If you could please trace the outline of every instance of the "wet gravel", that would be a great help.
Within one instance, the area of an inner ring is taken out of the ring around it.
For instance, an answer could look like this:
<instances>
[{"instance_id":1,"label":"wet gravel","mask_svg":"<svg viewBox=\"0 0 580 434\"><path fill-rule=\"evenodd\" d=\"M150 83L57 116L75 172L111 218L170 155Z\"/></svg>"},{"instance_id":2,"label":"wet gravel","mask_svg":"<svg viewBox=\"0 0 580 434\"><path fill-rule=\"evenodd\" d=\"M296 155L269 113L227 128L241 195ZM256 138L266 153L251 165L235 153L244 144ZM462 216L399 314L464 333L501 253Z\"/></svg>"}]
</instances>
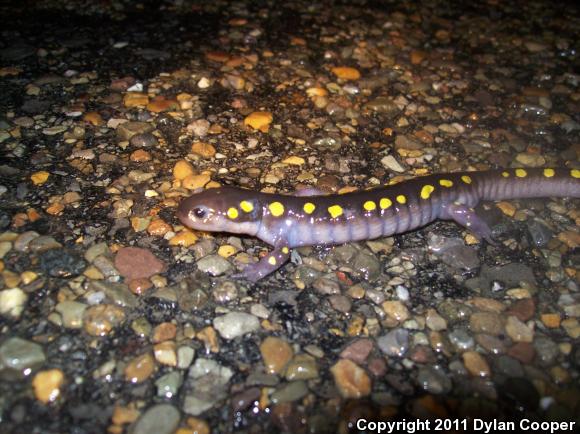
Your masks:
<instances>
[{"instance_id":1,"label":"wet gravel","mask_svg":"<svg viewBox=\"0 0 580 434\"><path fill-rule=\"evenodd\" d=\"M580 166L580 96L577 53L580 14L573 2L425 2L236 1L97 2L52 0L1 5L0 72L0 432L5 433L218 433L231 432L346 433L357 418L464 417L580 421L580 275L578 199L520 200L481 204L477 210L492 226L498 245L481 244L469 232L449 222L438 222L412 233L335 247L317 246L297 249L288 265L255 285L230 277L270 248L254 238L196 232L183 227L174 215L179 201L196 189L230 185L269 192L291 193L304 188L340 193L437 172L508 167Z\"/></svg>"}]
</instances>

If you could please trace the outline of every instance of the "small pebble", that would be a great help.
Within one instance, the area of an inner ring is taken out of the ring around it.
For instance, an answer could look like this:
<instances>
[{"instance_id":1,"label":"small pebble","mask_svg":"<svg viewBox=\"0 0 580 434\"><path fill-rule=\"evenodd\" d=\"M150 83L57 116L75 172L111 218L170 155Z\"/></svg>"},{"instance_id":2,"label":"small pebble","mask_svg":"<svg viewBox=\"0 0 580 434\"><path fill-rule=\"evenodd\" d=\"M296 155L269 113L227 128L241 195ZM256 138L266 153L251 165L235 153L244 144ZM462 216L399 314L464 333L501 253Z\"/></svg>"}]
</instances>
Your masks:
<instances>
[{"instance_id":1,"label":"small pebble","mask_svg":"<svg viewBox=\"0 0 580 434\"><path fill-rule=\"evenodd\" d=\"M488 377L491 373L490 368L486 360L482 355L475 351L466 351L462 356L465 367L470 374L477 377Z\"/></svg>"},{"instance_id":2,"label":"small pebble","mask_svg":"<svg viewBox=\"0 0 580 434\"><path fill-rule=\"evenodd\" d=\"M59 303L55 308L55 311L61 315L62 320L62 324L65 328L78 329L82 328L83 322L84 313L88 306L83 303L75 301L68 301L68 300Z\"/></svg>"},{"instance_id":3,"label":"small pebble","mask_svg":"<svg viewBox=\"0 0 580 434\"><path fill-rule=\"evenodd\" d=\"M42 347L39 344L22 339L18 337L10 337L0 344L0 371L5 370L12 372L18 376L24 376L29 375L31 371L39 367L47 360Z\"/></svg>"},{"instance_id":4,"label":"small pebble","mask_svg":"<svg viewBox=\"0 0 580 434\"><path fill-rule=\"evenodd\" d=\"M26 293L19 288L15 287L13 288L0 291L0 315L15 318L19 318L24 310L28 297Z\"/></svg>"},{"instance_id":5,"label":"small pebble","mask_svg":"<svg viewBox=\"0 0 580 434\"><path fill-rule=\"evenodd\" d=\"M132 430L132 434L173 434L178 427L181 417L179 410L171 404L156 404L145 411L136 422Z\"/></svg>"},{"instance_id":6,"label":"small pebble","mask_svg":"<svg viewBox=\"0 0 580 434\"><path fill-rule=\"evenodd\" d=\"M346 347L340 354L341 358L349 359L358 364L362 364L366 360L373 348L373 343L370 339L364 338L362 339L358 339L353 342Z\"/></svg>"},{"instance_id":7,"label":"small pebble","mask_svg":"<svg viewBox=\"0 0 580 434\"><path fill-rule=\"evenodd\" d=\"M169 399L176 396L183 382L183 377L181 372L177 371L172 371L160 377L155 381L155 385L157 389L157 396Z\"/></svg>"},{"instance_id":8,"label":"small pebble","mask_svg":"<svg viewBox=\"0 0 580 434\"><path fill-rule=\"evenodd\" d=\"M248 333L252 333L260 328L260 324L258 318L250 314L242 312L232 312L214 319L213 324L215 328L224 339L233 339L239 336L242 336Z\"/></svg>"},{"instance_id":9,"label":"small pebble","mask_svg":"<svg viewBox=\"0 0 580 434\"><path fill-rule=\"evenodd\" d=\"M342 359L335 363L330 369L339 392L343 398L351 398L358 399L370 394L372 385L371 381L366 371L351 360L347 359Z\"/></svg>"},{"instance_id":10,"label":"small pebble","mask_svg":"<svg viewBox=\"0 0 580 434\"><path fill-rule=\"evenodd\" d=\"M122 276L128 279L148 278L155 274L162 272L165 268L165 264L154 255L151 251L137 247L124 247L118 251L115 258L114 265Z\"/></svg>"},{"instance_id":11,"label":"small pebble","mask_svg":"<svg viewBox=\"0 0 580 434\"><path fill-rule=\"evenodd\" d=\"M313 379L318 377L318 369L316 359L310 355L306 354L296 354L289 363L286 369L285 376L288 381L304 380Z\"/></svg>"},{"instance_id":12,"label":"small pebble","mask_svg":"<svg viewBox=\"0 0 580 434\"><path fill-rule=\"evenodd\" d=\"M264 133L268 132L269 126L273 121L273 117L272 113L265 111L257 111L259 112L254 112L247 116L244 120L244 124L249 126L256 130L259 130Z\"/></svg>"},{"instance_id":13,"label":"small pebble","mask_svg":"<svg viewBox=\"0 0 580 434\"><path fill-rule=\"evenodd\" d=\"M534 330L530 328L524 323L514 316L509 316L506 323L505 328L506 334L515 342L532 342L534 335Z\"/></svg>"},{"instance_id":14,"label":"small pebble","mask_svg":"<svg viewBox=\"0 0 580 434\"><path fill-rule=\"evenodd\" d=\"M390 331L386 334L379 337L376 342L380 350L388 356L401 357L406 353L409 347L409 332L404 329L398 328Z\"/></svg>"},{"instance_id":15,"label":"small pebble","mask_svg":"<svg viewBox=\"0 0 580 434\"><path fill-rule=\"evenodd\" d=\"M175 342L171 341L165 341L154 345L153 350L155 359L159 364L169 366L175 367L177 364L177 357L176 346Z\"/></svg>"},{"instance_id":16,"label":"small pebble","mask_svg":"<svg viewBox=\"0 0 580 434\"><path fill-rule=\"evenodd\" d=\"M153 356L149 353L145 353L130 360L126 367L124 372L125 380L131 383L140 383L148 379L153 373L155 369L155 362Z\"/></svg>"},{"instance_id":17,"label":"small pebble","mask_svg":"<svg viewBox=\"0 0 580 434\"><path fill-rule=\"evenodd\" d=\"M472 333L483 333L488 334L493 336L497 336L503 333L502 319L497 313L491 312L477 312L472 314L469 322Z\"/></svg>"},{"instance_id":18,"label":"small pebble","mask_svg":"<svg viewBox=\"0 0 580 434\"><path fill-rule=\"evenodd\" d=\"M58 399L61 394L61 388L64 382L64 373L58 369L49 369L51 370L39 371L34 377L32 384L36 399L45 404L52 402Z\"/></svg>"},{"instance_id":19,"label":"small pebble","mask_svg":"<svg viewBox=\"0 0 580 434\"><path fill-rule=\"evenodd\" d=\"M89 335L96 336L107 336L112 330L123 322L125 318L125 313L122 308L114 305L105 304L88 307L84 312L83 319L83 328Z\"/></svg>"},{"instance_id":20,"label":"small pebble","mask_svg":"<svg viewBox=\"0 0 580 434\"><path fill-rule=\"evenodd\" d=\"M419 369L417 376L417 382L422 389L429 393L436 394L436 395L448 393L452 389L452 384L451 380L444 370L437 366L427 366Z\"/></svg>"},{"instance_id":21,"label":"small pebble","mask_svg":"<svg viewBox=\"0 0 580 434\"><path fill-rule=\"evenodd\" d=\"M225 259L217 255L207 255L198 261L197 264L199 270L205 273L208 273L213 276L219 276L224 274L228 272L232 269L232 265Z\"/></svg>"},{"instance_id":22,"label":"small pebble","mask_svg":"<svg viewBox=\"0 0 580 434\"><path fill-rule=\"evenodd\" d=\"M287 402L293 402L299 400L308 394L308 388L305 381L293 381L283 385L272 394L270 398L273 404L278 405Z\"/></svg>"},{"instance_id":23,"label":"small pebble","mask_svg":"<svg viewBox=\"0 0 580 434\"><path fill-rule=\"evenodd\" d=\"M356 69L351 67L339 66L341 67L333 67L332 72L336 77L345 80L358 80L361 76L360 72Z\"/></svg>"},{"instance_id":24,"label":"small pebble","mask_svg":"<svg viewBox=\"0 0 580 434\"><path fill-rule=\"evenodd\" d=\"M191 152L203 158L211 158L215 156L216 150L212 144L201 142L194 142L191 148Z\"/></svg>"},{"instance_id":25,"label":"small pebble","mask_svg":"<svg viewBox=\"0 0 580 434\"><path fill-rule=\"evenodd\" d=\"M408 310L406 306L401 302L397 300L392 301L386 301L382 303L382 307L388 317L392 318L398 322L403 322L407 320L410 315Z\"/></svg>"},{"instance_id":26,"label":"small pebble","mask_svg":"<svg viewBox=\"0 0 580 434\"><path fill-rule=\"evenodd\" d=\"M273 374L282 374L291 359L295 355L290 345L285 341L276 337L268 337L260 344L260 352L267 372Z\"/></svg>"}]
</instances>

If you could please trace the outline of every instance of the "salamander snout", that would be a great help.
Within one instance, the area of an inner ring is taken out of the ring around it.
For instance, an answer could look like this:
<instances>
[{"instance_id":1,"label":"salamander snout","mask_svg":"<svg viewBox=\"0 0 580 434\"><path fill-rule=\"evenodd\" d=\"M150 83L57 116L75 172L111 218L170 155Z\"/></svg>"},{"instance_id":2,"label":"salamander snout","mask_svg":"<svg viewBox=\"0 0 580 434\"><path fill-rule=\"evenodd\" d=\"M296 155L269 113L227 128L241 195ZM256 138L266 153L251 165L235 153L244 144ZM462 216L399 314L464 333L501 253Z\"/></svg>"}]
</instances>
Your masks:
<instances>
[{"instance_id":1,"label":"salamander snout","mask_svg":"<svg viewBox=\"0 0 580 434\"><path fill-rule=\"evenodd\" d=\"M201 191L192 195L181 202L177 210L177 216L183 224L194 229L204 231L242 233L253 235L257 232L261 215L261 207L256 198L256 192L230 187L223 187Z\"/></svg>"}]
</instances>

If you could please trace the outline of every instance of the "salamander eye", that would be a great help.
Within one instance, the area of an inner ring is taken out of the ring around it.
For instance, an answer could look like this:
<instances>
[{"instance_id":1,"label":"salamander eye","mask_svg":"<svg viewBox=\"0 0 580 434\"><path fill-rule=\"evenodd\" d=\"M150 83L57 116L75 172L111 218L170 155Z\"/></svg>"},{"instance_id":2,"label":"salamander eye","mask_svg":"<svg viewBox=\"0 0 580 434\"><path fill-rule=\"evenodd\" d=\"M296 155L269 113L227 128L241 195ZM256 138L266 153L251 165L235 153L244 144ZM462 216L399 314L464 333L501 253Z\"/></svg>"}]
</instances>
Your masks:
<instances>
[{"instance_id":1,"label":"salamander eye","mask_svg":"<svg viewBox=\"0 0 580 434\"><path fill-rule=\"evenodd\" d=\"M193 209L193 214L198 218L204 218L206 215L207 214L205 209L203 208L197 207Z\"/></svg>"}]
</instances>

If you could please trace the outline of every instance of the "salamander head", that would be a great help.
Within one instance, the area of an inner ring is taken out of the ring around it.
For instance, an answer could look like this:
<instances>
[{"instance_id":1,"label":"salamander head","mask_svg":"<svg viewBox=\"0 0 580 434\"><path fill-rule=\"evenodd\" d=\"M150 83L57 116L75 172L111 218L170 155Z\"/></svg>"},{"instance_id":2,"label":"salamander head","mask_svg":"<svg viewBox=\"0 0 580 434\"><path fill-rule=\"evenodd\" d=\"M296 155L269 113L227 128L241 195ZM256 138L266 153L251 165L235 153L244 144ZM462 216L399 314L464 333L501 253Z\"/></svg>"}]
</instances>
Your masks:
<instances>
[{"instance_id":1,"label":"salamander head","mask_svg":"<svg viewBox=\"0 0 580 434\"><path fill-rule=\"evenodd\" d=\"M215 189L209 189L196 193L182 201L177 210L177 216L183 224L194 229L203 231L241 233L254 236L258 232L262 214L262 206L257 198L257 193L252 191L230 187L223 187Z\"/></svg>"}]
</instances>

